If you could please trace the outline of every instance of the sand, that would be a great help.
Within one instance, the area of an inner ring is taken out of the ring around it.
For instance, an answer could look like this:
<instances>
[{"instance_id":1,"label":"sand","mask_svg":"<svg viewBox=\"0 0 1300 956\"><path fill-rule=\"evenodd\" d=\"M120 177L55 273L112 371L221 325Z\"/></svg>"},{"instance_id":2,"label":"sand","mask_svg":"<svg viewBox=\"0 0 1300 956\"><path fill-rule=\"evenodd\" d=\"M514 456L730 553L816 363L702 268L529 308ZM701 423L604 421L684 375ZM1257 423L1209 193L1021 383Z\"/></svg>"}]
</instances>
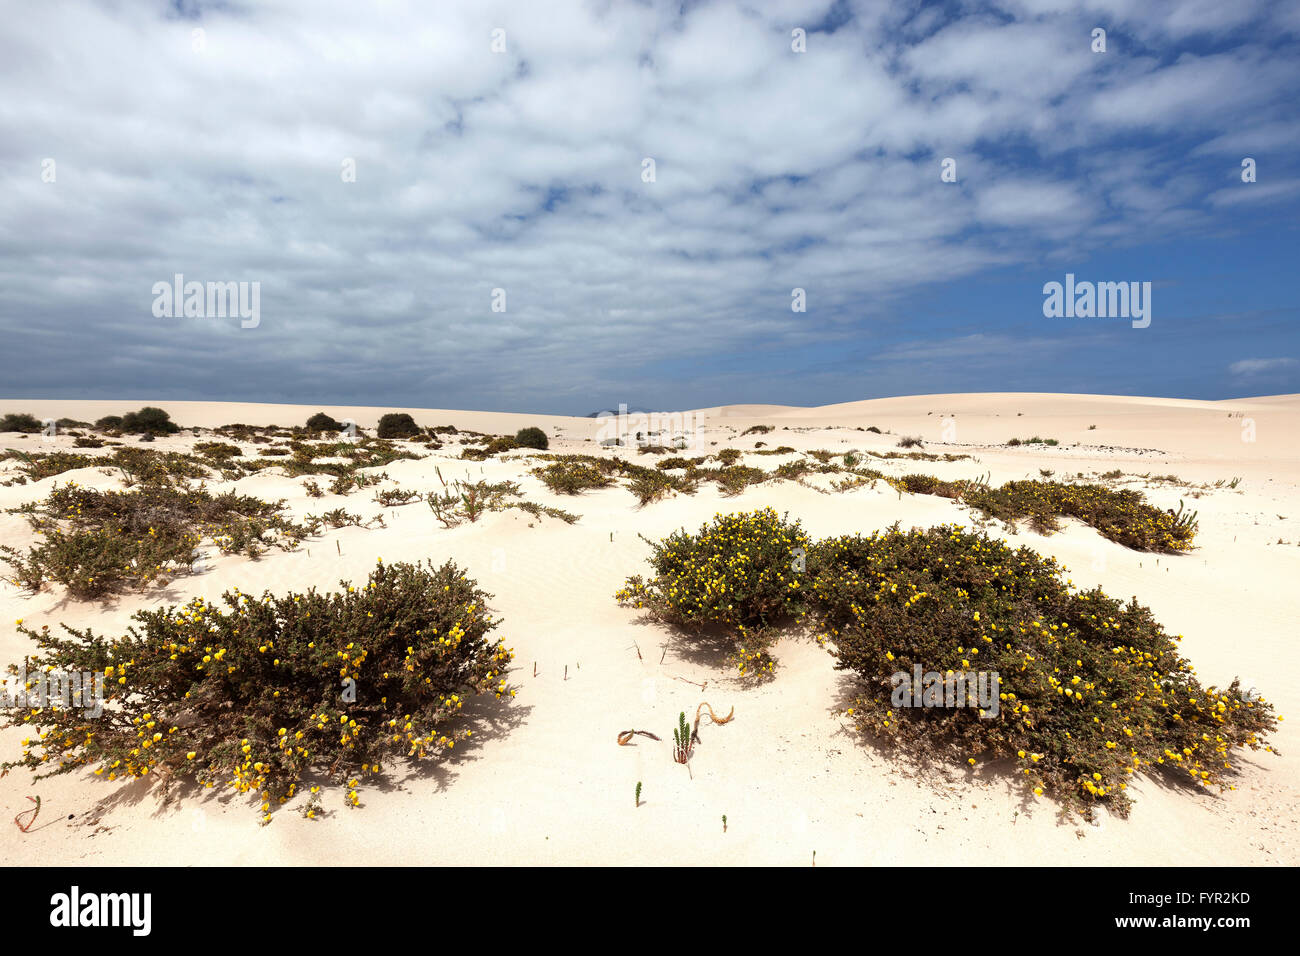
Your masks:
<instances>
[{"instance_id":1,"label":"sand","mask_svg":"<svg viewBox=\"0 0 1300 956\"><path fill-rule=\"evenodd\" d=\"M1281 754L1245 754L1235 791L1195 794L1145 776L1130 786L1136 804L1127 820L1107 816L1096 826L1060 817L1057 803L1026 794L1005 765L925 773L860 741L838 714L850 687L825 650L805 638L780 642L776 680L759 688L740 682L721 660L703 659L611 597L627 575L647 572L645 542L683 526L693 531L717 512L770 506L799 519L813 536L950 522L970 524L970 514L947 499L899 494L883 485L828 495L792 482L766 483L726 499L712 486L641 508L623 486L572 497L551 495L514 454L482 463L458 461L460 445L448 445L424 459L386 465L390 487L425 490L443 476L518 480L528 499L580 513L574 526L509 510L448 531L420 504L383 510L366 491L312 501L298 479L268 471L237 483L247 494L286 499L296 516L342 506L367 516L384 511L388 528L330 530L295 553L274 552L258 560L217 556L204 573L103 604L70 600L59 588L33 595L0 583L0 662L18 661L32 648L10 623L86 626L121 634L134 611L230 590L282 592L363 580L378 560L454 559L490 593L505 642L516 650L513 705L476 705L478 742L424 768L396 767L362 791L362 809L345 809L340 791L326 792L324 818L309 822L288 807L263 828L250 801L214 793L167 803L150 782L110 783L85 771L33 783L26 769L0 778L0 810L12 816L41 795L41 817L28 833L0 824L0 860L26 864L812 864L1013 864L1294 864L1300 861L1300 770L1293 723L1284 722L1273 741ZM1224 401L1020 393L916 396L820 407L734 406L701 410L704 451L755 446L892 451L901 435L920 435L929 451L974 455L959 462L872 461L881 471L965 478L988 472L992 481L1119 469L1128 474L1173 475L1195 486L1241 478L1236 487L1198 488L1132 479L1160 507L1177 507L1180 497L1201 513L1197 549L1182 556L1130 552L1072 521L1057 535L993 533L1061 560L1074 583L1145 603L1174 634L1206 684L1249 678L1284 716L1300 713L1300 686L1290 680L1300 660L1300 395ZM0 410L88 420L157 403L183 425L300 424L321 407L149 401L5 401ZM537 424L552 436L552 452L600 453L595 419L407 408L419 423L502 433ZM737 716L726 726L704 725L688 769L671 761L671 727L704 700ZM69 479L108 488L118 479L87 469L0 490L0 508L12 508ZM0 513L0 542L22 547L32 539L25 519ZM0 448L71 448L72 438L5 435ZM325 407L323 411L370 428L387 409ZM616 733L629 728L652 730L665 740L617 747ZM1008 438L1055 437L1060 446L1004 447ZM13 760L22 731L0 733L0 753ZM185 432L145 447L184 449L197 440ZM755 423L776 426L768 435L739 433ZM773 456L747 460L768 470L785 459Z\"/></svg>"}]
</instances>

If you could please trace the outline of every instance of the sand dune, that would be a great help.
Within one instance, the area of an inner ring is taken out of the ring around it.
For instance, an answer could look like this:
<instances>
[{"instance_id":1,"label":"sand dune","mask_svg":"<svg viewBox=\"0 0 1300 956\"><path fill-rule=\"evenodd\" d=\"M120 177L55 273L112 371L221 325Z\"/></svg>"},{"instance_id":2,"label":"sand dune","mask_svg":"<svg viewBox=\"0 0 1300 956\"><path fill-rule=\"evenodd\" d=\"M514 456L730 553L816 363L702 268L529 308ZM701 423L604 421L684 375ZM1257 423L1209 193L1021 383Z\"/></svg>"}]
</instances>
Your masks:
<instances>
[{"instance_id":1,"label":"sand dune","mask_svg":"<svg viewBox=\"0 0 1300 956\"><path fill-rule=\"evenodd\" d=\"M969 513L947 499L899 494L880 486L831 495L791 482L767 483L725 499L712 487L643 507L621 486L571 497L552 495L513 454L481 463L458 460L459 446L449 445L421 460L395 462L382 469L403 489L427 489L442 475L516 479L530 499L582 514L573 526L506 511L448 531L421 506L384 510L365 493L309 500L299 479L269 471L237 483L247 494L286 499L295 515L336 507L388 517L388 528L332 531L297 552L213 559L207 572L101 605L70 600L57 588L32 595L0 583L0 619L121 633L134 611L239 587L247 591L326 588L365 578L377 560L455 559L492 594L506 642L516 649L516 699L499 728L432 769L391 771L387 786L366 787L360 811L327 794L328 817L312 822L286 811L262 829L248 802L214 794L166 805L148 783L111 784L86 772L33 783L23 769L0 778L0 806L16 814L32 793L44 799L40 822L30 833L0 826L0 855L24 863L202 864L749 863L817 864L1295 864L1300 861L1300 771L1293 723L1283 723L1272 753L1245 755L1236 790L1220 795L1177 792L1151 776L1135 781L1133 814L1094 826L1060 818L1051 800L1026 798L1011 774L994 767L929 776L862 743L834 713L848 687L824 650L808 640L781 641L777 678L751 688L718 663L689 657L665 630L616 605L612 595L627 575L646 572L647 538L701 525L716 512L772 506L820 535L969 520ZM728 447L895 451L900 435L920 435L928 451L972 454L957 462L873 461L891 475L920 471L955 479L987 472L995 482L1051 471L1175 475L1194 486L1239 477L1237 487L1197 488L1133 479L1159 507L1173 507L1196 492L1201 525L1196 551L1169 557L1132 552L1073 522L1058 535L994 532L1064 562L1075 584L1142 601L1172 631L1207 684L1251 677L1284 716L1300 711L1300 688L1291 678L1300 658L1300 395L1217 402L1057 394L975 394L880 399L812 408L743 404L700 410L705 452ZM87 420L157 403L184 426L299 424L318 409L370 428L388 408L141 401L2 401L0 410ZM552 436L552 451L601 453L593 418L406 408L419 423L502 433L537 424ZM700 700L737 712L732 724L707 729L689 772L668 757L669 743L616 747L615 733L634 726L668 736L680 710L693 713ZM90 467L35 483L0 488L0 508L12 508L69 479L108 487L118 480ZM4 434L0 448L71 449L71 438ZM0 542L22 547L33 535L20 515L0 514ZM19 661L29 650L25 637L0 627L0 662ZM196 439L184 432L148 447L186 449ZM16 757L21 732L0 734L4 759ZM1005 447L1006 440L1038 435L1060 444ZM759 423L775 426L768 434L739 434ZM633 808L633 787L640 780L643 806ZM783 459L752 459L767 469Z\"/></svg>"}]
</instances>

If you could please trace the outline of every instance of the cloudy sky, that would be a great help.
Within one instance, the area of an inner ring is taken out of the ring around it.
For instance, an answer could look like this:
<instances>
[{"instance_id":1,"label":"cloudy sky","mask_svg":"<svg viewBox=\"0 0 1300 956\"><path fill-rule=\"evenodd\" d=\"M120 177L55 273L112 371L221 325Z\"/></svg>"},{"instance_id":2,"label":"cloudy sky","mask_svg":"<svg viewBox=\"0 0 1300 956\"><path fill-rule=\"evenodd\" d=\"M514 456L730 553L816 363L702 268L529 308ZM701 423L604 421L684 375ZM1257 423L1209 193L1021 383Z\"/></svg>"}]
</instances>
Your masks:
<instances>
[{"instance_id":1,"label":"cloudy sky","mask_svg":"<svg viewBox=\"0 0 1300 956\"><path fill-rule=\"evenodd\" d=\"M7 0L0 48L0 397L203 399L469 408L582 414L618 404L669 409L746 402L818 404L889 395L961 391L1062 391L1216 398L1300 391L1300 307L1296 293L1300 180L1300 3L1259 0L1007 0L999 3L715 2L207 0ZM1137 330L1124 318L1044 318L1044 282L1077 280L1151 282L1151 325ZM186 281L260 283L260 323L248 329L235 317L156 316L154 284ZM1254 159L1256 182L1243 182L1242 159ZM793 289L804 289L806 312L792 310Z\"/></svg>"}]
</instances>

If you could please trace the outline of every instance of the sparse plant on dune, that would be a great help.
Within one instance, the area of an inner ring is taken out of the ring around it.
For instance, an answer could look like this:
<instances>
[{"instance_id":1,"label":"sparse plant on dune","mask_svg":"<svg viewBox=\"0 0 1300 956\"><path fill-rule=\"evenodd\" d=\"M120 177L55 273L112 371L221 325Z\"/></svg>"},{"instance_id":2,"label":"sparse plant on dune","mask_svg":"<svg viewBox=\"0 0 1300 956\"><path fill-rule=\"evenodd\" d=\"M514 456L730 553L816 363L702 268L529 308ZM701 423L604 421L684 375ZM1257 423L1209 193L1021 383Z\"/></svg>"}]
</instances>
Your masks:
<instances>
[{"instance_id":1,"label":"sparse plant on dune","mask_svg":"<svg viewBox=\"0 0 1300 956\"><path fill-rule=\"evenodd\" d=\"M529 427L518 430L513 440L516 447L546 450L549 446L548 437L542 429L535 427Z\"/></svg>"},{"instance_id":2,"label":"sparse plant on dune","mask_svg":"<svg viewBox=\"0 0 1300 956\"><path fill-rule=\"evenodd\" d=\"M581 516L556 508L539 504L535 502L523 501L514 501L506 504L505 508L515 508L526 512L534 517L539 518L543 515L557 518L568 524L574 524Z\"/></svg>"},{"instance_id":3,"label":"sparse plant on dune","mask_svg":"<svg viewBox=\"0 0 1300 956\"><path fill-rule=\"evenodd\" d=\"M434 515L445 527L451 528L467 520L473 524L487 511L500 511L510 506L505 499L520 496L519 486L513 482L505 481L493 483L482 480L471 482L454 479L449 485L441 474L440 469L435 469L442 486L442 492L431 491L424 497Z\"/></svg>"},{"instance_id":4,"label":"sparse plant on dune","mask_svg":"<svg viewBox=\"0 0 1300 956\"><path fill-rule=\"evenodd\" d=\"M614 482L609 472L615 468L601 467L607 463L596 464L590 460L558 460L546 466L532 469L532 473L540 478L553 493L575 495L586 490L607 487Z\"/></svg>"},{"instance_id":5,"label":"sparse plant on dune","mask_svg":"<svg viewBox=\"0 0 1300 956\"><path fill-rule=\"evenodd\" d=\"M199 542L207 537L223 552L256 557L270 547L294 549L312 530L282 517L284 502L272 503L230 492L214 496L204 488L191 489L154 481L127 492L101 491L71 484L54 488L42 502L29 504L13 511L24 514L42 539L25 554L10 546L0 546L0 560L12 567L11 581L34 591L48 581L63 585L74 598L91 599L114 593L131 584L141 587L190 572Z\"/></svg>"},{"instance_id":6,"label":"sparse plant on dune","mask_svg":"<svg viewBox=\"0 0 1300 956\"><path fill-rule=\"evenodd\" d=\"M409 439L419 437L423 432L408 413L388 413L380 417L376 432L377 437L381 439Z\"/></svg>"},{"instance_id":7,"label":"sparse plant on dune","mask_svg":"<svg viewBox=\"0 0 1300 956\"><path fill-rule=\"evenodd\" d=\"M799 556L811 543L797 521L792 523L769 509L716 517L693 535L681 529L659 543L642 538L654 549L649 561L656 574L649 582L638 575L628 579L615 597L625 606L646 610L652 618L679 627L690 640L708 640L718 633L730 646L734 663L742 675L770 677L775 663L767 652L774 626L796 615L801 575Z\"/></svg>"},{"instance_id":8,"label":"sparse plant on dune","mask_svg":"<svg viewBox=\"0 0 1300 956\"><path fill-rule=\"evenodd\" d=\"M1189 663L1144 606L1118 603L1099 590L1073 592L1052 559L953 527L941 526L926 531L893 529L867 537L849 536L819 541L809 558L808 614L836 654L837 666L859 676L859 692L849 712L862 730L913 752L961 761L1014 758L1027 784L1087 813L1098 804L1126 813L1128 779L1139 770L1171 769L1200 786L1229 786L1233 748L1268 749L1263 738L1277 726L1270 705L1247 699L1235 682L1227 688L1201 687ZM932 673L986 673L999 678L993 693L976 707L945 706L942 690L933 705L898 698L899 674L910 678L916 668Z\"/></svg>"},{"instance_id":9,"label":"sparse plant on dune","mask_svg":"<svg viewBox=\"0 0 1300 956\"><path fill-rule=\"evenodd\" d=\"M306 430L310 432L342 432L345 426L331 416L323 412L318 412L310 417L306 422Z\"/></svg>"},{"instance_id":10,"label":"sparse plant on dune","mask_svg":"<svg viewBox=\"0 0 1300 956\"><path fill-rule=\"evenodd\" d=\"M419 492L412 490L391 489L377 492L373 499L384 507L394 507L408 504L419 500L423 497Z\"/></svg>"},{"instance_id":11,"label":"sparse plant on dune","mask_svg":"<svg viewBox=\"0 0 1300 956\"><path fill-rule=\"evenodd\" d=\"M121 431L127 434L144 434L157 435L174 434L180 431L180 426L172 421L169 414L161 408L146 406L135 412L130 412L123 416L119 427Z\"/></svg>"},{"instance_id":12,"label":"sparse plant on dune","mask_svg":"<svg viewBox=\"0 0 1300 956\"><path fill-rule=\"evenodd\" d=\"M674 740L674 760L681 764L686 764L690 758L693 747L693 734L691 728L686 719L683 711L679 716L679 725L673 730Z\"/></svg>"},{"instance_id":13,"label":"sparse plant on dune","mask_svg":"<svg viewBox=\"0 0 1300 956\"><path fill-rule=\"evenodd\" d=\"M1126 813L1131 774L1168 768L1199 786L1230 786L1235 749L1271 750L1265 739L1278 725L1271 706L1233 683L1226 688L1205 687L1145 606L1117 602L1097 589L1076 593L1050 558L951 526L827 539L812 545L799 529L767 510L716 517L695 536L682 531L653 546L654 579L629 578L616 599L682 629L692 639L723 635L737 648L769 646L782 624L809 624L834 651L838 667L857 674L860 690L848 713L864 731L914 752L975 764L979 759L1015 758L1029 786L1087 814L1098 804ZM937 706L906 706L895 699L899 674L911 675L917 667L932 673L988 672L1002 681L978 709ZM680 761L695 738L682 715L675 738ZM1196 518L1180 511L1164 512L1171 527L1189 527ZM964 492L988 490L982 481L960 483ZM794 554L808 546L806 567Z\"/></svg>"},{"instance_id":14,"label":"sparse plant on dune","mask_svg":"<svg viewBox=\"0 0 1300 956\"><path fill-rule=\"evenodd\" d=\"M34 434L42 431L42 422L30 413L6 413L0 420L0 432L14 432L26 434Z\"/></svg>"},{"instance_id":15,"label":"sparse plant on dune","mask_svg":"<svg viewBox=\"0 0 1300 956\"><path fill-rule=\"evenodd\" d=\"M340 592L252 596L229 590L217 605L196 599L183 606L140 611L125 636L113 639L65 626L66 637L19 627L40 649L28 666L97 675L105 683L104 715L89 719L82 708L4 709L0 721L31 730L21 758L2 766L30 768L38 778L89 768L108 780L189 780L203 787L227 786L258 801L265 822L275 807L293 798L308 774L324 774L346 789L347 804L359 806L358 784L398 759L433 757L472 738L462 708L475 695L514 696L504 677L513 653L490 634L499 625L486 611L487 596L451 562L442 566L381 563L361 587L342 583ZM339 692L350 681L364 684L367 690L350 701Z\"/></svg>"}]
</instances>

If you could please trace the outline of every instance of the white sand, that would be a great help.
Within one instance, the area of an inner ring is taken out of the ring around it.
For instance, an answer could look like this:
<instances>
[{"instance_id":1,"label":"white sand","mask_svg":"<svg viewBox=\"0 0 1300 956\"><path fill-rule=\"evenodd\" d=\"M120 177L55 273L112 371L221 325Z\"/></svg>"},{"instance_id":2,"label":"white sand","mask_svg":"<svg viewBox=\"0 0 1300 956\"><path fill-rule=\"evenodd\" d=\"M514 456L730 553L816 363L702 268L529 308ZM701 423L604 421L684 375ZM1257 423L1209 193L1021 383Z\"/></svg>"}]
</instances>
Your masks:
<instances>
[{"instance_id":1,"label":"white sand","mask_svg":"<svg viewBox=\"0 0 1300 956\"><path fill-rule=\"evenodd\" d=\"M802 639L780 642L776 680L758 689L740 684L724 664L688 658L665 630L616 605L612 595L626 576L648 571L641 534L658 538L681 526L694 530L716 512L770 506L800 519L813 536L970 519L946 498L900 495L883 486L827 496L792 482L767 483L727 500L713 487L641 508L622 486L569 498L551 494L516 461L456 462L461 446L450 444L421 461L392 463L384 468L400 488L426 490L442 475L517 479L529 499L580 513L575 526L510 511L447 531L419 504L386 511L387 529L329 531L296 553L273 552L257 562L218 556L208 572L104 605L72 601L59 588L32 595L0 583L0 622L85 626L118 635L136 610L230 589L280 591L364 580L377 560L455 559L489 592L517 658L511 678L519 695L477 744L421 769L394 768L383 786L364 787L361 810L345 810L339 791L325 794L326 818L308 822L287 806L263 829L251 802L210 793L166 806L150 783L112 784L87 771L33 783L24 769L0 779L0 810L12 817L37 793L44 805L30 833L0 822L0 860L30 864L196 864L747 863L834 864L1294 864L1300 861L1300 770L1293 724L1285 722L1272 742L1283 754L1246 754L1235 792L1192 794L1144 777L1129 788L1137 803L1130 817L1093 827L1059 819L1055 802L1026 795L1004 766L927 778L858 742L835 714L848 685L826 651ZM816 408L733 406L705 411L705 451L754 446L894 451L899 435L920 434L929 452L969 453L976 461L870 461L889 474L920 472L958 479L989 471L993 483L1053 471L1173 474L1197 484L1242 477L1239 487L1204 491L1136 482L1162 508L1184 499L1201 513L1196 551L1174 558L1131 552L1076 523L1048 538L1027 531L1007 538L1062 560L1074 582L1149 605L1209 684L1250 677L1285 716L1299 711L1300 627L1300 395L1220 402L1042 394L973 394L883 399ZM299 424L320 407L142 401L2 401L0 410L88 420L157 403L183 425ZM450 424L499 434L538 424L552 436L552 451L595 453L596 420L548 416L408 409L421 425ZM296 515L342 507L368 515L381 511L367 492L307 499L302 481L268 473L242 480L241 491L287 501ZM689 770L671 761L671 727L702 700L737 717L724 727L705 723ZM55 481L114 486L117 480L90 468L0 491L0 509L41 497ZM21 547L32 540L25 519L0 514L0 541ZM26 637L0 626L0 662L17 661L30 650ZM390 409L325 407L368 428ZM634 726L665 738L620 749L614 735ZM1033 435L1057 438L1059 447L989 447ZM0 447L46 449L42 437L6 434ZM0 733L0 754L14 759L22 731ZM195 440L186 433L145 447L186 448ZM744 427L777 425L771 434L738 437ZM783 458L765 456L748 462L770 470ZM636 781L643 781L642 807L632 806ZM1243 442L1243 425L1252 420L1256 441ZM893 434L857 431L872 424Z\"/></svg>"}]
</instances>

